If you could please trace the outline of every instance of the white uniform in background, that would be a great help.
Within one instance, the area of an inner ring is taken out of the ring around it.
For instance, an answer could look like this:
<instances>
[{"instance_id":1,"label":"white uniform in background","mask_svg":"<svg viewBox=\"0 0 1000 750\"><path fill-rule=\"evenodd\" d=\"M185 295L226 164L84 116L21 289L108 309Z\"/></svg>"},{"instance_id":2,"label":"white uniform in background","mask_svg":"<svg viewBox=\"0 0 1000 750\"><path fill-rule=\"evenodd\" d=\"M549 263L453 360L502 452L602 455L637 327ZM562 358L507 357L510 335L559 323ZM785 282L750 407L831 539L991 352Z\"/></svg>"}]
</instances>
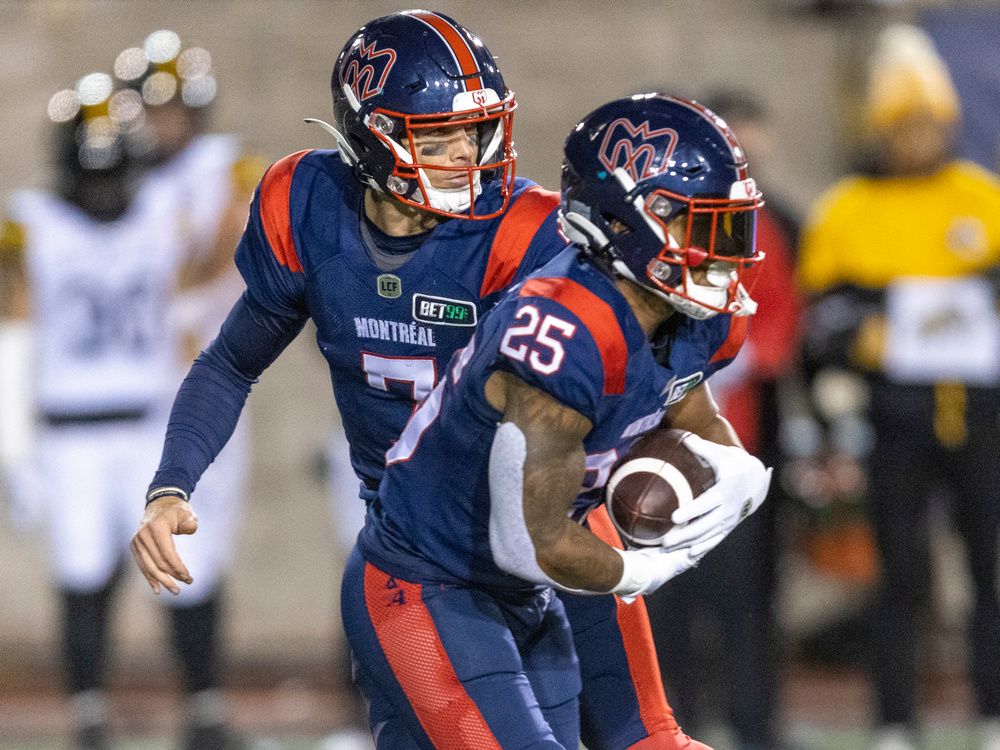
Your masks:
<instances>
[{"instance_id":1,"label":"white uniform in background","mask_svg":"<svg viewBox=\"0 0 1000 750\"><path fill-rule=\"evenodd\" d=\"M158 465L167 416L181 378L191 363L182 343L192 335L202 348L212 339L243 286L236 269L211 283L178 293L175 287L179 269L193 254L210 253L221 217L231 197L238 142L233 136L198 136L182 153L146 178L127 214L115 222L97 222L77 208L47 193L23 190L11 199L11 218L25 228L26 260L33 307L33 399L38 422L29 488L40 495L40 505L48 524L56 583L69 591L87 592L103 587L127 550L149 481ZM164 599L170 606L191 606L209 598L229 560L246 484L248 433L242 421L229 443L203 477L193 498L199 517L199 534L178 540L195 582L178 596Z\"/></svg>"},{"instance_id":2,"label":"white uniform in background","mask_svg":"<svg viewBox=\"0 0 1000 750\"><path fill-rule=\"evenodd\" d=\"M0 319L0 498L7 504L10 521L16 532L27 533L43 522L43 511L35 485L38 479L32 468L31 456L35 433L30 366L32 339L30 321L11 318L7 320Z\"/></svg>"},{"instance_id":3,"label":"white uniform in background","mask_svg":"<svg viewBox=\"0 0 1000 750\"><path fill-rule=\"evenodd\" d=\"M150 175L143 189L174 205L175 225L185 249L185 257L206 258L212 251L223 215L232 197L236 164L241 157L238 136L223 134L203 134L195 137L185 149ZM167 597L168 603L179 607L200 603L210 595L229 562L248 482L249 460L248 420L244 416L227 445L201 478L192 500L200 521L197 534L177 538L178 551L187 564L194 581L176 597ZM230 264L229 271L212 281L177 293L170 310L171 321L182 343L175 360L168 392L171 400L191 363L190 354L183 343L194 338L200 351L214 338L229 311L245 287L234 264ZM154 463L145 477L148 484L156 467ZM141 506L145 486L136 501Z\"/></svg>"},{"instance_id":4,"label":"white uniform in background","mask_svg":"<svg viewBox=\"0 0 1000 750\"><path fill-rule=\"evenodd\" d=\"M82 593L103 587L126 552L152 465L158 461L160 434L165 422L165 396L175 384L176 338L166 318L182 248L171 228L170 205L147 193L139 195L123 218L103 223L48 193L27 190L13 195L10 216L24 228L26 261L34 323L33 397L38 425L34 455L42 506L49 525L54 574L61 588Z\"/></svg>"}]
</instances>

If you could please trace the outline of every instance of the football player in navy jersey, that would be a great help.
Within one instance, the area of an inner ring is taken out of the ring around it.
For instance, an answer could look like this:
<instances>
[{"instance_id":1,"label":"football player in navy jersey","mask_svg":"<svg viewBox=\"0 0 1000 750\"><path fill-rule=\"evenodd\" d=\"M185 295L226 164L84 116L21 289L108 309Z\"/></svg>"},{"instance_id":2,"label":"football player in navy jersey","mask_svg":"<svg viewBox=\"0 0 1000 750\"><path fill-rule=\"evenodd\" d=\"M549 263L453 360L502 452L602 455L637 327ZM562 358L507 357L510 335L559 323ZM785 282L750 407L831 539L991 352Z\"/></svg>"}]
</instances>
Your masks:
<instances>
[{"instance_id":1,"label":"football player in navy jersey","mask_svg":"<svg viewBox=\"0 0 1000 750\"><path fill-rule=\"evenodd\" d=\"M661 95L644 95L607 103L580 122L565 142L561 226L574 244L516 286L486 316L387 454L387 469L345 573L341 602L345 626L356 660L356 678L370 705L370 721L379 748L577 748L580 732L577 696L581 687L571 627L554 588L577 596L612 593L631 601L693 566L765 498L771 472L745 451L715 407L704 380L735 355L754 304L740 283L740 271L761 259L754 242L755 213L761 201L737 142L723 121L695 102ZM661 423L694 431L687 443L716 469L717 484L674 513L675 525L660 547L622 551L581 526L600 498L610 467L635 439ZM641 728L620 713L607 731ZM632 748L667 747L636 732Z\"/></svg>"},{"instance_id":2,"label":"football player in navy jersey","mask_svg":"<svg viewBox=\"0 0 1000 750\"><path fill-rule=\"evenodd\" d=\"M333 71L334 126L320 123L337 140L338 150L298 152L273 164L259 185L235 260L248 286L212 345L197 359L176 398L160 467L148 492L147 512L132 543L137 561L153 589L175 591L191 578L170 535L194 533L198 525L187 496L229 436L253 382L312 318L317 328L317 342L327 361L365 502L376 501L387 450L399 436L416 402L427 396L441 379L451 355L467 343L480 319L508 287L557 255L565 245L557 230L557 195L515 176L511 129L515 102L486 47L450 18L427 11L406 11L371 21L349 39ZM612 596L581 601L579 650L584 678L582 717L591 750L618 750L648 736L667 750L689 746L665 699L643 605L622 608ZM609 524L594 523L593 531L617 538ZM625 726L618 713L632 721L625 733L611 728Z\"/></svg>"}]
</instances>

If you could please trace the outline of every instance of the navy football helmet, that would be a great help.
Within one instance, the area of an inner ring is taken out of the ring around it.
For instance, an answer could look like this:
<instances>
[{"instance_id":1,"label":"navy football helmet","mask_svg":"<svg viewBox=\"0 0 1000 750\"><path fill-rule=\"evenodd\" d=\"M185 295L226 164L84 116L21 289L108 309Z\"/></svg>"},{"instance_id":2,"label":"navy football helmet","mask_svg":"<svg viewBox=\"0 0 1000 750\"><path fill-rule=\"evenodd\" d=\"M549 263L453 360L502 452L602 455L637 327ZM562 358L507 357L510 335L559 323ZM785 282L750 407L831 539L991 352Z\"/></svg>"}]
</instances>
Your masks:
<instances>
[{"instance_id":1,"label":"navy football helmet","mask_svg":"<svg viewBox=\"0 0 1000 750\"><path fill-rule=\"evenodd\" d=\"M331 80L335 128L314 119L337 139L343 160L354 167L357 177L365 184L405 203L437 214L462 218L485 219L497 216L506 208L513 182L516 156L511 139L512 116L516 105L490 52L477 37L446 15L422 10L407 10L372 20L351 36L335 63ZM421 163L417 155L414 136L445 127L475 127L478 133L478 158L468 166L443 166ZM475 212L475 200L486 181L500 179L503 202L498 209L486 215ZM428 174L435 169L440 177L462 174L468 181L455 189L434 188Z\"/></svg>"},{"instance_id":2,"label":"navy football helmet","mask_svg":"<svg viewBox=\"0 0 1000 750\"><path fill-rule=\"evenodd\" d=\"M693 318L704 319L719 313L751 316L757 307L741 283L741 272L765 257L755 246L756 211L764 201L748 171L744 152L726 122L693 100L661 94L644 94L610 102L588 115L575 127L565 142L560 220L564 234L606 268L637 283L670 301L677 310Z\"/></svg>"}]
</instances>

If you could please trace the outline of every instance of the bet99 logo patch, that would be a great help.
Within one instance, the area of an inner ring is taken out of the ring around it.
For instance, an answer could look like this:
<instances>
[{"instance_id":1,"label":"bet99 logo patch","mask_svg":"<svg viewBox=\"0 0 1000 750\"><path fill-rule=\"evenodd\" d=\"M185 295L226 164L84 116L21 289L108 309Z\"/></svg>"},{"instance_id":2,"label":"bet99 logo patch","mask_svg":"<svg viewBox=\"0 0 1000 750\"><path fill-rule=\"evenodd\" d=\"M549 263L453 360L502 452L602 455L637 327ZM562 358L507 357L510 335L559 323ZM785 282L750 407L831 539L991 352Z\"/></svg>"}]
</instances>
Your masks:
<instances>
[{"instance_id":1,"label":"bet99 logo patch","mask_svg":"<svg viewBox=\"0 0 1000 750\"><path fill-rule=\"evenodd\" d=\"M473 302L431 296L422 294L415 294L412 299L412 317L417 321L428 324L472 327L477 324L477 309Z\"/></svg>"}]
</instances>

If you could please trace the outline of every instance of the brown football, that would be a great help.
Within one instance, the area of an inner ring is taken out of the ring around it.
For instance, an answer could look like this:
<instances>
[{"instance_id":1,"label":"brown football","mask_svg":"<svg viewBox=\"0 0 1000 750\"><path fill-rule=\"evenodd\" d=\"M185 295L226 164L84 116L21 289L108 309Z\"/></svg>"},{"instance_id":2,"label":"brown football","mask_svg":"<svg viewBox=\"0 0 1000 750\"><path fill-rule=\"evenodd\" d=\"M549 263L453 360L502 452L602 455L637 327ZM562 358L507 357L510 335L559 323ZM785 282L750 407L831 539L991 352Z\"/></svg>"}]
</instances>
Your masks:
<instances>
[{"instance_id":1,"label":"brown football","mask_svg":"<svg viewBox=\"0 0 1000 750\"><path fill-rule=\"evenodd\" d=\"M673 526L671 515L681 504L689 501L715 484L716 478L713 468L686 446L684 438L691 433L677 429L656 429L639 439L613 469L606 488L606 504L611 518L625 541L632 546L657 546Z\"/></svg>"}]
</instances>

